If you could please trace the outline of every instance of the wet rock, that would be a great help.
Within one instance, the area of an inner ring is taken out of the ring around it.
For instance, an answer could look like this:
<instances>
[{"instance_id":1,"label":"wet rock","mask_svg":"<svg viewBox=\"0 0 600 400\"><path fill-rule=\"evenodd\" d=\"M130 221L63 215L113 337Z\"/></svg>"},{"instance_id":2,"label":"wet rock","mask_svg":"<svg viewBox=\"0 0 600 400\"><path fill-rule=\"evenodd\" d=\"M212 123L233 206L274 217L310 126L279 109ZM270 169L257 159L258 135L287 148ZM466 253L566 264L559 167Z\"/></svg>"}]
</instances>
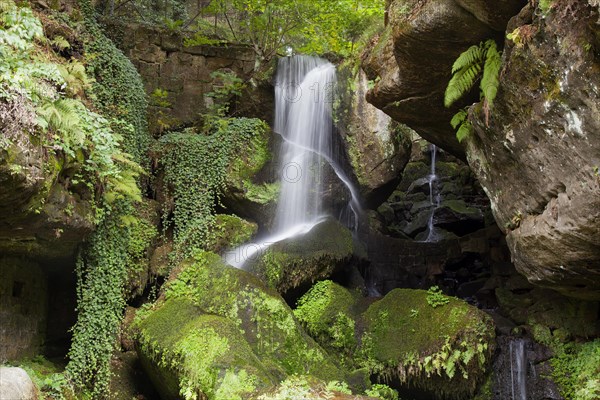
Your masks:
<instances>
[{"instance_id":1,"label":"wet rock","mask_svg":"<svg viewBox=\"0 0 600 400\"><path fill-rule=\"evenodd\" d=\"M302 286L308 286L319 279L327 278L340 269L346 266L353 257L355 249L351 232L334 219L330 218L315 226L307 233L299 237L294 237L274 244L258 254L258 259L249 268L272 287L277 289L281 293L286 293L288 290Z\"/></svg>"},{"instance_id":2,"label":"wet rock","mask_svg":"<svg viewBox=\"0 0 600 400\"><path fill-rule=\"evenodd\" d=\"M344 105L338 112L341 123L337 124L340 129L353 171L357 179L360 192L369 207L375 207L385 200L389 195L398 181L400 174L410 157L411 141L414 132L409 128L395 122L386 114L367 102L365 97L368 89L368 80L363 70L360 68L356 76L352 76L352 72L343 67L339 72L341 82L354 81L345 91Z\"/></svg>"}]
</instances>

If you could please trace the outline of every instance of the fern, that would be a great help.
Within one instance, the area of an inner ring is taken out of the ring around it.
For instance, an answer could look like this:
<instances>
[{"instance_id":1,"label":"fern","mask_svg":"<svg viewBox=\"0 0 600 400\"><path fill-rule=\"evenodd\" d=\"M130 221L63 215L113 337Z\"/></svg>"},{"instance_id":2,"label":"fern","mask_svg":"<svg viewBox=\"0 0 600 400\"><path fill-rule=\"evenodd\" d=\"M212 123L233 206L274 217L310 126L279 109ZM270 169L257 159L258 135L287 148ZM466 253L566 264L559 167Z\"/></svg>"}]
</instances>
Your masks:
<instances>
[{"instance_id":1,"label":"fern","mask_svg":"<svg viewBox=\"0 0 600 400\"><path fill-rule=\"evenodd\" d=\"M486 115L486 124L488 119L488 112L493 103L498 91L499 83L499 74L501 66L501 55L494 40L490 39L477 45L472 46L460 55L454 63L452 69L452 77L446 89L444 103L446 107L450 107L457 101L472 90L478 80L480 80L480 99L484 101L484 108ZM472 132L472 126L468 119L468 115L466 110L461 110L452 118L451 125L457 130L456 135L460 143L464 139Z\"/></svg>"},{"instance_id":2,"label":"fern","mask_svg":"<svg viewBox=\"0 0 600 400\"><path fill-rule=\"evenodd\" d=\"M480 86L483 99L487 102L488 107L491 107L495 98L496 97L499 85L499 74L501 66L501 54L498 52L496 43L492 40L488 40L485 63L483 71L483 75Z\"/></svg>"},{"instance_id":3,"label":"fern","mask_svg":"<svg viewBox=\"0 0 600 400\"><path fill-rule=\"evenodd\" d=\"M67 91L70 96L81 96L87 88L89 88L93 81L87 76L84 65L76 60L71 60L68 64L60 65L58 67L59 71L67 86Z\"/></svg>"},{"instance_id":4,"label":"fern","mask_svg":"<svg viewBox=\"0 0 600 400\"><path fill-rule=\"evenodd\" d=\"M468 113L466 108L465 108L458 111L453 117L451 121L451 125L456 131L456 136L459 142L461 142L465 139L471 134L472 130L472 125L468 118Z\"/></svg>"},{"instance_id":5,"label":"fern","mask_svg":"<svg viewBox=\"0 0 600 400\"><path fill-rule=\"evenodd\" d=\"M81 128L81 121L78 114L80 102L76 100L63 98L55 100L46 100L42 106L38 108L38 124L45 130L50 130L54 132L54 135L63 151L72 156L74 155L73 149L83 146L85 135Z\"/></svg>"}]
</instances>

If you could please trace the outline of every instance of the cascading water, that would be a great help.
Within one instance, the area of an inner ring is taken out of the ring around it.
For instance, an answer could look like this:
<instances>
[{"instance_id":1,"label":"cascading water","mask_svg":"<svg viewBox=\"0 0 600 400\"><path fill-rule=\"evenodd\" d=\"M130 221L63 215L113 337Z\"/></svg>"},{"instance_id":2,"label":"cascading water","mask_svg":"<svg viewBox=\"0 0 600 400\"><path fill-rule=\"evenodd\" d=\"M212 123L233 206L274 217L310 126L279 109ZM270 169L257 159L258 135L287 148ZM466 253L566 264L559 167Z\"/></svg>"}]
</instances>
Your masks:
<instances>
[{"instance_id":1,"label":"cascading water","mask_svg":"<svg viewBox=\"0 0 600 400\"><path fill-rule=\"evenodd\" d=\"M430 174L427 179L428 179L429 189L429 196L431 208L431 213L428 222L428 230L427 237L424 242L433 242L437 240L437 237L434 224L434 218L436 209L439 207L441 200L441 194L438 192L434 194L436 191L436 182L438 178L436 174L436 166L437 150L437 146L431 144L431 169Z\"/></svg>"},{"instance_id":2,"label":"cascading water","mask_svg":"<svg viewBox=\"0 0 600 400\"><path fill-rule=\"evenodd\" d=\"M281 188L273 228L273 234L258 243L246 244L226 255L226 260L229 264L242 269L246 261L255 259L257 254L276 242L305 233L325 218L325 212L322 205L323 193L323 163L329 164L337 176L350 192L352 199L343 215L348 227L356 230L358 223L358 212L360 208L357 192L334 158L332 150L332 136L333 132L332 107L336 77L335 68L332 64L322 59L305 56L297 56L280 59L276 81L275 97L276 105L274 130L283 137L279 159Z\"/></svg>"},{"instance_id":3,"label":"cascading water","mask_svg":"<svg viewBox=\"0 0 600 400\"><path fill-rule=\"evenodd\" d=\"M525 342L522 340L515 340L510 342L510 356L511 378L511 388L512 400L527 400L527 363L525 349Z\"/></svg>"}]
</instances>

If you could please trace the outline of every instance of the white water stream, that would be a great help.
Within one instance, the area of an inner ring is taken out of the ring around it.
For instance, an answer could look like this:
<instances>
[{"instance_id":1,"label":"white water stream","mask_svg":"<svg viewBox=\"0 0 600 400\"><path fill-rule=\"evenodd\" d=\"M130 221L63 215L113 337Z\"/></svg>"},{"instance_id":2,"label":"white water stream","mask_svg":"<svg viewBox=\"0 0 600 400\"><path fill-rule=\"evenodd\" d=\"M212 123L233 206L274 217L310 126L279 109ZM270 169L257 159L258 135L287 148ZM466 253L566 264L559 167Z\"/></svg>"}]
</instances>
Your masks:
<instances>
[{"instance_id":1,"label":"white water stream","mask_svg":"<svg viewBox=\"0 0 600 400\"><path fill-rule=\"evenodd\" d=\"M346 224L349 228L357 229L359 204L357 191L346 174L333 157L332 144L333 127L332 112L336 74L334 65L319 58L304 56L282 58L279 62L275 88L275 117L274 130L283 137L279 158L281 188L271 235L255 243L249 243L227 253L225 259L229 264L238 268L243 268L247 260L256 260L262 252L274 243L306 233L327 216L323 208L323 181L325 164L329 164L337 176L350 192L352 199L343 215Z\"/></svg>"}]
</instances>

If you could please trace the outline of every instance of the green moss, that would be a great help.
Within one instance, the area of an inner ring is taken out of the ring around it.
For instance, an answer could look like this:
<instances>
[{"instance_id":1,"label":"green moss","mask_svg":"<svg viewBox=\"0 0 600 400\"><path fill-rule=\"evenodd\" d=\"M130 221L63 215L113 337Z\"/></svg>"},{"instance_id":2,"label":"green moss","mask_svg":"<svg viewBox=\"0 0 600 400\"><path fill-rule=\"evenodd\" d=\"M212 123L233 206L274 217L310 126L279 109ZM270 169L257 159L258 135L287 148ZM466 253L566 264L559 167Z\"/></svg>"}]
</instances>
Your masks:
<instances>
[{"instance_id":1,"label":"green moss","mask_svg":"<svg viewBox=\"0 0 600 400\"><path fill-rule=\"evenodd\" d=\"M473 394L483 376L493 350L494 328L491 319L485 314L461 300L450 297L447 305L434 308L427 303L428 292L420 290L395 289L383 299L371 305L364 315L367 330L361 339L361 353L358 358L358 362L381 376L389 378L394 377L415 386L435 392L443 397L454 398Z\"/></svg>"},{"instance_id":2,"label":"green moss","mask_svg":"<svg viewBox=\"0 0 600 400\"><path fill-rule=\"evenodd\" d=\"M147 316L139 325L139 339L141 350L160 367L174 372L178 376L179 394L186 399L194 399L200 392L210 399L225 400L243 399L244 395L253 392L257 386L267 387L272 384L272 379L255 355L236 325L224 317L201 314L196 306L184 299L174 299L167 301L156 311Z\"/></svg>"},{"instance_id":3,"label":"green moss","mask_svg":"<svg viewBox=\"0 0 600 400\"><path fill-rule=\"evenodd\" d=\"M253 183L249 180L243 180L243 187L245 191L245 197L252 202L264 205L271 203L274 203L278 199L280 190L280 182L270 183L264 183L259 185Z\"/></svg>"},{"instance_id":4,"label":"green moss","mask_svg":"<svg viewBox=\"0 0 600 400\"><path fill-rule=\"evenodd\" d=\"M247 242L255 235L258 229L257 224L242 219L234 215L219 214L215 216L214 226L211 229L206 247L215 253L219 253L225 249L232 248Z\"/></svg>"},{"instance_id":5,"label":"green moss","mask_svg":"<svg viewBox=\"0 0 600 400\"><path fill-rule=\"evenodd\" d=\"M298 301L298 307L293 313L302 324L310 335L326 348L348 354L352 352L356 346L355 329L355 319L352 308L358 300L359 293L353 293L327 279L317 283L303 296Z\"/></svg>"},{"instance_id":6,"label":"green moss","mask_svg":"<svg viewBox=\"0 0 600 400\"><path fill-rule=\"evenodd\" d=\"M555 382L559 385L561 394L566 400L592 400L600 398L600 338L594 341L581 344L572 343L567 345L554 345L555 355L551 362L553 368L552 377Z\"/></svg>"},{"instance_id":7,"label":"green moss","mask_svg":"<svg viewBox=\"0 0 600 400\"><path fill-rule=\"evenodd\" d=\"M258 357L272 370L279 374L310 374L323 379L339 379L341 373L321 348L305 334L294 318L293 313L278 294L264 286L262 282L247 272L224 265L220 257L212 253L202 252L197 255L196 261L185 265L177 278L169 284L165 294L166 299L187 299L204 312L228 318L242 331Z\"/></svg>"},{"instance_id":8,"label":"green moss","mask_svg":"<svg viewBox=\"0 0 600 400\"><path fill-rule=\"evenodd\" d=\"M351 232L336 221L330 219L312 228L310 232L301 237L279 242L268 248L256 264L252 266L252 270L270 285L282 293L301 284L313 282L318 279L328 277L334 270L352 257L354 247Z\"/></svg>"}]
</instances>

